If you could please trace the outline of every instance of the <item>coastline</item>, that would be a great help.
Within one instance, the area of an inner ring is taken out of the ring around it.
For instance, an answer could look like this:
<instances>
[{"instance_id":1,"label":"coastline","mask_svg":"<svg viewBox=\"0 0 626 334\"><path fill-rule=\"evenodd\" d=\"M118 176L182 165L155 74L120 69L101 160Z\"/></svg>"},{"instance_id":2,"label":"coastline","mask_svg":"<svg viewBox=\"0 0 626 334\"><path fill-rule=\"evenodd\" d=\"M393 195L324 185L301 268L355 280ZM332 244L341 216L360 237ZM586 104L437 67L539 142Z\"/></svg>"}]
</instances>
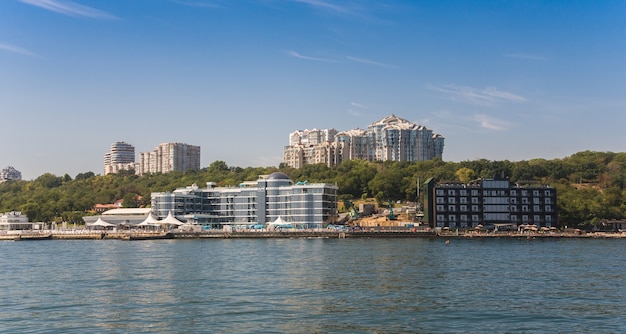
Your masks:
<instances>
[{"instance_id":1,"label":"coastline","mask_svg":"<svg viewBox=\"0 0 626 334\"><path fill-rule=\"evenodd\" d=\"M474 232L466 233L417 231L395 230L342 231L332 230L275 231L204 231L200 232L178 231L162 231L154 232L132 231L101 231L79 230L52 230L50 231L31 231L11 234L5 233L0 235L0 241L71 240L109 240L113 239L122 240L151 240L166 239L170 240L185 239L226 239L230 238L239 239L262 238L318 238L333 239L356 238L426 238L447 240L452 239L490 239L494 238L513 239L556 239L569 238L586 239L593 238L617 239L626 238L626 233L610 233L606 232L578 233L553 232L549 233L478 233Z\"/></svg>"}]
</instances>

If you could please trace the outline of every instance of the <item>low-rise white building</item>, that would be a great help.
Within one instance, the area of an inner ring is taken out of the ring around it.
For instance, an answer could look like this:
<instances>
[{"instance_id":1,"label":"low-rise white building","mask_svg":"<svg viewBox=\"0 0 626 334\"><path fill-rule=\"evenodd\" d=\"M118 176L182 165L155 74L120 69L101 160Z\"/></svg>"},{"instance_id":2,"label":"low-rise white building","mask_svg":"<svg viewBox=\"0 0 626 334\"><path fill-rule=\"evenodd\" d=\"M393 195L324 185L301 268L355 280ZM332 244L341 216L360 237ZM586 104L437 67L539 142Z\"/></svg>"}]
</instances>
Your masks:
<instances>
[{"instance_id":1,"label":"low-rise white building","mask_svg":"<svg viewBox=\"0 0 626 334\"><path fill-rule=\"evenodd\" d=\"M18 211L12 211L0 215L0 230L4 231L19 230L29 230L33 229L34 224L30 222L27 216Z\"/></svg>"}]
</instances>

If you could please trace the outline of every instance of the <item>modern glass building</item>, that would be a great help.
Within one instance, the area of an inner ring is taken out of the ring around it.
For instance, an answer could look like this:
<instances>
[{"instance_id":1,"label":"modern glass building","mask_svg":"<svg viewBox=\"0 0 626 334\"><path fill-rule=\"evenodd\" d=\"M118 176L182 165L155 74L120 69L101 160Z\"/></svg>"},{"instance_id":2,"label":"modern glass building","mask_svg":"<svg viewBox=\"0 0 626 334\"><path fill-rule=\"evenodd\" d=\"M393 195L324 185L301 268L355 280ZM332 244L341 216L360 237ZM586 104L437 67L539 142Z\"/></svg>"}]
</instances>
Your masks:
<instances>
[{"instance_id":1,"label":"modern glass building","mask_svg":"<svg viewBox=\"0 0 626 334\"><path fill-rule=\"evenodd\" d=\"M295 183L285 174L278 171L267 176L262 176L256 181L247 181L236 187L216 187L216 183L208 182L206 188L199 188L196 184L170 192L152 193L152 214L159 219L166 217L170 212L178 219L184 222L203 225L207 228L222 228L226 225L232 225L244 227L261 226L280 220L287 222L296 228L320 228L337 221L337 199L338 187L332 184L300 182Z\"/></svg>"}]
</instances>

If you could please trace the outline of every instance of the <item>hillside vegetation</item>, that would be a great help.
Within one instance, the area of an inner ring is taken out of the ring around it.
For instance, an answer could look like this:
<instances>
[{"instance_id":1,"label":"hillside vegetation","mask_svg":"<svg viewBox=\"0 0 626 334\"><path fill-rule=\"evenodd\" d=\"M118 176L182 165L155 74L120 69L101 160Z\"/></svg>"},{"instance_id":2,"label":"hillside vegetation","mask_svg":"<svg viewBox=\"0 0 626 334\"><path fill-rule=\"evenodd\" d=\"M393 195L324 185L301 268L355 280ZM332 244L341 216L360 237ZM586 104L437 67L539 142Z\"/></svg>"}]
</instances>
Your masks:
<instances>
[{"instance_id":1,"label":"hillside vegetation","mask_svg":"<svg viewBox=\"0 0 626 334\"><path fill-rule=\"evenodd\" d=\"M281 170L295 181L324 182L338 185L341 199L376 198L380 203L388 201L416 201L418 177L421 183L432 176L437 181L457 181L466 182L479 178L508 177L513 182L534 180L557 188L557 195L560 224L588 229L603 219L623 219L626 214L626 153L584 151L562 159L535 159L517 162L480 160L456 162L446 162L439 160L416 162L371 162L356 160L344 162L335 168L329 168L322 164L308 165L298 170L282 165L278 167L231 167L222 161L216 161L202 171L177 172L140 176L127 172L102 176L92 172L80 173L73 178L68 175L58 176L46 173L31 181L7 182L0 184L0 211L22 211L33 221L83 223L81 217L85 215L98 203L111 203L123 198L125 207L149 206L151 192L169 191L195 183L202 187L209 181L217 182L218 186L236 186L244 181L257 179L259 175L264 175Z\"/></svg>"}]
</instances>

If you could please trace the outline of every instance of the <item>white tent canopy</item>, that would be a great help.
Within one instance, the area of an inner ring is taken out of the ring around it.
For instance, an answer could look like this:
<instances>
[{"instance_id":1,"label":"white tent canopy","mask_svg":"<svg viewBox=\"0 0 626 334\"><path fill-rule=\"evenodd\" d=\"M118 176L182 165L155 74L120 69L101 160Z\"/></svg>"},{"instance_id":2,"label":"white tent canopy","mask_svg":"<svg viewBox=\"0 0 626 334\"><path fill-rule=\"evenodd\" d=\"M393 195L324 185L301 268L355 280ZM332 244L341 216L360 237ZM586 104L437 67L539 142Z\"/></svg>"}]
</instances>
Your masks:
<instances>
[{"instance_id":1,"label":"white tent canopy","mask_svg":"<svg viewBox=\"0 0 626 334\"><path fill-rule=\"evenodd\" d=\"M283 218L279 216L275 221L268 224L268 225L275 226L282 226L289 225L291 224L282 219Z\"/></svg>"},{"instance_id":2,"label":"white tent canopy","mask_svg":"<svg viewBox=\"0 0 626 334\"><path fill-rule=\"evenodd\" d=\"M183 225L183 223L174 217L170 211L165 219L158 221L159 224L166 225L177 225L175 226Z\"/></svg>"},{"instance_id":3,"label":"white tent canopy","mask_svg":"<svg viewBox=\"0 0 626 334\"><path fill-rule=\"evenodd\" d=\"M149 214L146 218L145 220L138 224L136 225L141 226L157 226L159 225L159 221L151 214Z\"/></svg>"},{"instance_id":4,"label":"white tent canopy","mask_svg":"<svg viewBox=\"0 0 626 334\"><path fill-rule=\"evenodd\" d=\"M107 222L103 220L99 217L91 226L111 227L116 225Z\"/></svg>"}]
</instances>

